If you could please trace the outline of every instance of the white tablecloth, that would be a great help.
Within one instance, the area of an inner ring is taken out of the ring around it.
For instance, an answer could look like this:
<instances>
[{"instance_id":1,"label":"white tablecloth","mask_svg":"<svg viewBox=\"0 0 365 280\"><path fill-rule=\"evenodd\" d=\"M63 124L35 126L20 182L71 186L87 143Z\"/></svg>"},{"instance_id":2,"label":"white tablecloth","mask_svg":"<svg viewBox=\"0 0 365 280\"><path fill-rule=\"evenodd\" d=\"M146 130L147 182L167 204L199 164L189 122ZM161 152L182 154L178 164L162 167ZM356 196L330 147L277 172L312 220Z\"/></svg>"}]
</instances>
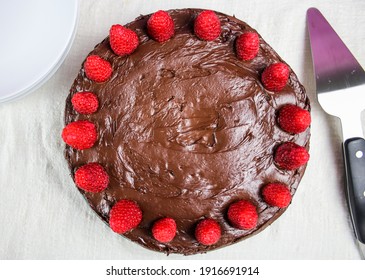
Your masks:
<instances>
[{"instance_id":1,"label":"white tablecloth","mask_svg":"<svg viewBox=\"0 0 365 280\"><path fill-rule=\"evenodd\" d=\"M315 6L320 9L362 65L365 65L364 43L365 39L365 0L301 1L280 0L272 1L257 0L217 1L186 1L86 0L80 2L79 22L74 43L64 63L49 81L29 96L17 101L0 105L0 259L223 259L360 259L355 241L345 197L344 176L341 149L341 133L339 122L322 111L316 100L311 57L305 19L306 11L309 7ZM86 203L75 187L63 156L64 145L60 136L63 126L65 98L85 56L106 36L111 25L117 23L126 24L141 14L151 13L159 9L183 8L188 7L209 8L235 16L255 27L263 37L295 71L307 90L312 102L312 133L310 153L311 158L305 175L291 205L281 218L258 235L237 244L205 254L186 257L177 255L168 256L147 250L112 232L97 216Z\"/></svg>"}]
</instances>

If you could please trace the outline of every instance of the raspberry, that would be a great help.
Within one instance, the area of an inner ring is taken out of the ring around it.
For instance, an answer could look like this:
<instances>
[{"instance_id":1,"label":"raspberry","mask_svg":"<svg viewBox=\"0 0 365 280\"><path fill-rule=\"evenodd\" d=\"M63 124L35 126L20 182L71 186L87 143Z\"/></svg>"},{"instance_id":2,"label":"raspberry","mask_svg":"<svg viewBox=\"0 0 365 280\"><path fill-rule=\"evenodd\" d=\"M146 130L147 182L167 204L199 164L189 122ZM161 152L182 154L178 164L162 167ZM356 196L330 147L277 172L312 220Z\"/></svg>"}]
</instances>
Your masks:
<instances>
[{"instance_id":1,"label":"raspberry","mask_svg":"<svg viewBox=\"0 0 365 280\"><path fill-rule=\"evenodd\" d=\"M288 206L290 204L292 197L289 189L285 184L279 183L270 183L265 186L264 186L262 190L262 194L264 201L268 204L272 206L276 206L280 208L284 208Z\"/></svg>"},{"instance_id":2,"label":"raspberry","mask_svg":"<svg viewBox=\"0 0 365 280\"><path fill-rule=\"evenodd\" d=\"M142 212L137 203L130 200L124 199L117 202L112 208L110 212L109 223L112 230L117 233L122 234L127 232L137 227L140 223L142 219Z\"/></svg>"},{"instance_id":3,"label":"raspberry","mask_svg":"<svg viewBox=\"0 0 365 280\"><path fill-rule=\"evenodd\" d=\"M221 26L220 21L218 17L214 11L206 10L202 12L196 17L196 18L194 22L194 32L196 36L203 40L210 41L212 41L219 37L219 36L221 32Z\"/></svg>"},{"instance_id":4,"label":"raspberry","mask_svg":"<svg viewBox=\"0 0 365 280\"><path fill-rule=\"evenodd\" d=\"M276 92L280 91L284 88L287 83L289 76L289 68L286 64L282 63L274 63L267 67L263 72L261 78L261 80L265 88L268 90Z\"/></svg>"},{"instance_id":5,"label":"raspberry","mask_svg":"<svg viewBox=\"0 0 365 280\"><path fill-rule=\"evenodd\" d=\"M78 187L83 190L87 192L97 193L102 191L108 187L109 181L109 177L103 167L98 163L90 163L85 165L84 165L77 169L75 173L75 182Z\"/></svg>"},{"instance_id":6,"label":"raspberry","mask_svg":"<svg viewBox=\"0 0 365 280\"><path fill-rule=\"evenodd\" d=\"M305 147L300 146L292 142L288 142L281 144L276 150L274 156L274 160L277 165L281 168L287 170L294 170L304 165L308 162L309 158L309 155Z\"/></svg>"},{"instance_id":7,"label":"raspberry","mask_svg":"<svg viewBox=\"0 0 365 280\"><path fill-rule=\"evenodd\" d=\"M147 29L150 36L155 40L161 43L166 41L170 39L174 34L174 22L170 15L165 11L160 10L151 15L147 22Z\"/></svg>"},{"instance_id":8,"label":"raspberry","mask_svg":"<svg viewBox=\"0 0 365 280\"><path fill-rule=\"evenodd\" d=\"M165 243L172 241L176 234L176 230L177 228L175 220L171 218L163 218L155 222L152 228L152 234L155 239L160 242Z\"/></svg>"},{"instance_id":9,"label":"raspberry","mask_svg":"<svg viewBox=\"0 0 365 280\"><path fill-rule=\"evenodd\" d=\"M109 39L110 45L114 53L120 56L128 55L134 52L136 48L137 48L139 44L139 40L137 34L133 31L121 25L117 24L116 25L112 25L109 31Z\"/></svg>"},{"instance_id":10,"label":"raspberry","mask_svg":"<svg viewBox=\"0 0 365 280\"><path fill-rule=\"evenodd\" d=\"M96 82L104 82L109 79L112 73L112 68L110 63L99 56L95 55L91 55L86 58L86 59L84 66L85 73L88 78Z\"/></svg>"},{"instance_id":11,"label":"raspberry","mask_svg":"<svg viewBox=\"0 0 365 280\"><path fill-rule=\"evenodd\" d=\"M257 225L258 215L256 208L250 201L246 200L241 200L231 204L229 207L227 215L230 222L232 226L239 229L248 230L253 228Z\"/></svg>"},{"instance_id":12,"label":"raspberry","mask_svg":"<svg viewBox=\"0 0 365 280\"><path fill-rule=\"evenodd\" d=\"M221 236L221 229L219 224L213 219L208 218L199 222L195 230L195 236L198 242L204 245L212 245L218 242Z\"/></svg>"},{"instance_id":13,"label":"raspberry","mask_svg":"<svg viewBox=\"0 0 365 280\"><path fill-rule=\"evenodd\" d=\"M71 100L73 106L76 111L81 114L91 114L97 111L99 104L99 102L97 96L91 92L78 92L73 95L73 96Z\"/></svg>"},{"instance_id":14,"label":"raspberry","mask_svg":"<svg viewBox=\"0 0 365 280\"><path fill-rule=\"evenodd\" d=\"M257 33L253 32L246 32L242 34L237 38L235 46L236 46L236 51L238 58L242 59L243 60L250 60L254 59L257 55L259 50L259 37Z\"/></svg>"},{"instance_id":15,"label":"raspberry","mask_svg":"<svg viewBox=\"0 0 365 280\"><path fill-rule=\"evenodd\" d=\"M71 122L63 129L62 133L62 137L65 143L74 148L80 150L91 148L97 140L97 133L95 125L89 121L84 121L80 120L80 121Z\"/></svg>"},{"instance_id":16,"label":"raspberry","mask_svg":"<svg viewBox=\"0 0 365 280\"><path fill-rule=\"evenodd\" d=\"M279 112L277 121L278 121L279 126L285 131L289 133L296 134L303 132L308 128L311 122L311 117L309 111L306 110L294 105L289 104L282 107Z\"/></svg>"}]
</instances>

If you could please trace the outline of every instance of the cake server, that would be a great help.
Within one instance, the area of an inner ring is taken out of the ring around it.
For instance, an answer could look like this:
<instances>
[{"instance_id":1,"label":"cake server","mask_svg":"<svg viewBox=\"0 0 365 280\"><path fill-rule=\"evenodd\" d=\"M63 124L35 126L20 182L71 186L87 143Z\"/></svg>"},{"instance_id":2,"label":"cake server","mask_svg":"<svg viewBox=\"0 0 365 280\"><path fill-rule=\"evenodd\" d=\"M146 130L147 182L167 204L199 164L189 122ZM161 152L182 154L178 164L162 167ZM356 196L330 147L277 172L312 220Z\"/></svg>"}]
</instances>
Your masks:
<instances>
[{"instance_id":1,"label":"cake server","mask_svg":"<svg viewBox=\"0 0 365 280\"><path fill-rule=\"evenodd\" d=\"M347 182L347 199L354 229L357 240L364 259L365 249L365 148L365 143L361 121L361 113L365 106L365 72L358 62L327 21L318 9L314 8L310 8L307 12L307 26L309 34L316 84L317 98L322 108L331 115L339 117L341 121L343 137L343 153Z\"/></svg>"}]
</instances>

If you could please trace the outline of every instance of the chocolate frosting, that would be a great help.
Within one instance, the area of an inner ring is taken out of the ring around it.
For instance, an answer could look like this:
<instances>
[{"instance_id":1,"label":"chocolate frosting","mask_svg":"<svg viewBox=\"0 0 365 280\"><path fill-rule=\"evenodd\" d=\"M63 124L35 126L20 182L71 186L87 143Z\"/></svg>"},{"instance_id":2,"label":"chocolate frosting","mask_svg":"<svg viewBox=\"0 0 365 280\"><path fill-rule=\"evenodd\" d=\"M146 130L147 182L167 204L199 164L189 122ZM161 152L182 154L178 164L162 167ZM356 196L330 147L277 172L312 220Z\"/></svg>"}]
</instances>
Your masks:
<instances>
[{"instance_id":1,"label":"chocolate frosting","mask_svg":"<svg viewBox=\"0 0 365 280\"><path fill-rule=\"evenodd\" d=\"M193 32L193 21L201 10L196 9L168 10L175 23L175 36L161 45L148 36L145 25L150 15L140 17L125 26L136 32L141 43L133 54L123 57L115 55L111 49L107 37L89 54L96 54L109 61L113 69L112 77L106 83L97 83L87 79L82 67L72 86L66 102L65 124L78 120L89 120L97 125L98 140L92 148L85 150L76 150L66 145L65 154L73 178L76 169L87 163L99 162L110 176L110 183L107 189L100 193L87 193L80 190L96 213L108 224L110 208L120 199L130 199L136 201L142 209L143 219L139 227L123 235L149 249L168 253L193 254L210 250L234 243L259 232L280 216L286 210L268 206L260 196L260 188L267 183L277 181L288 184L293 196L304 173L305 166L293 171L280 170L273 162L273 152L280 143L290 141L309 148L310 129L298 135L291 135L281 130L276 123L277 110L284 104L294 104L309 110L309 101L304 89L291 69L288 84L282 91L276 93L265 90L260 81L260 75L264 68L274 62L284 62L260 36L260 49L257 57L251 61L245 62L237 58L234 49L235 38L245 31L256 31L245 23L233 17L217 13L222 25L222 33L218 39L209 42L198 39ZM259 215L257 227L251 230L240 230L229 225L226 214L229 204L241 199L248 199L256 205ZM202 218L212 218L218 221L222 229L222 237L215 245L207 246L198 243L194 237L195 226ZM74 111L70 99L78 91L91 91L99 97L100 109L92 115L81 115ZM177 234L173 241L163 244L152 238L151 229L153 222L162 217L172 217L177 222Z\"/></svg>"}]
</instances>

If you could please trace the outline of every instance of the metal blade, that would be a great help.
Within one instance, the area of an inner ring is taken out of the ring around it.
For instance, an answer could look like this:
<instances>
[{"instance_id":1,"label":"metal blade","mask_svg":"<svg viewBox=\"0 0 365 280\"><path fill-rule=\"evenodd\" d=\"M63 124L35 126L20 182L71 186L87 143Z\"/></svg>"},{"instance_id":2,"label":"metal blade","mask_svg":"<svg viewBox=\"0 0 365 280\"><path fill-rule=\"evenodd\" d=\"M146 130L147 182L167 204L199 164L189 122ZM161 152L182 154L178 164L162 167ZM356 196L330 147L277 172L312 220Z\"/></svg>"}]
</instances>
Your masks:
<instances>
[{"instance_id":1,"label":"metal blade","mask_svg":"<svg viewBox=\"0 0 365 280\"><path fill-rule=\"evenodd\" d=\"M361 66L343 42L324 17L318 9L314 8L310 8L307 12L307 20L314 67L316 80L317 92L318 93L328 92L355 86L365 83L365 73Z\"/></svg>"}]
</instances>

